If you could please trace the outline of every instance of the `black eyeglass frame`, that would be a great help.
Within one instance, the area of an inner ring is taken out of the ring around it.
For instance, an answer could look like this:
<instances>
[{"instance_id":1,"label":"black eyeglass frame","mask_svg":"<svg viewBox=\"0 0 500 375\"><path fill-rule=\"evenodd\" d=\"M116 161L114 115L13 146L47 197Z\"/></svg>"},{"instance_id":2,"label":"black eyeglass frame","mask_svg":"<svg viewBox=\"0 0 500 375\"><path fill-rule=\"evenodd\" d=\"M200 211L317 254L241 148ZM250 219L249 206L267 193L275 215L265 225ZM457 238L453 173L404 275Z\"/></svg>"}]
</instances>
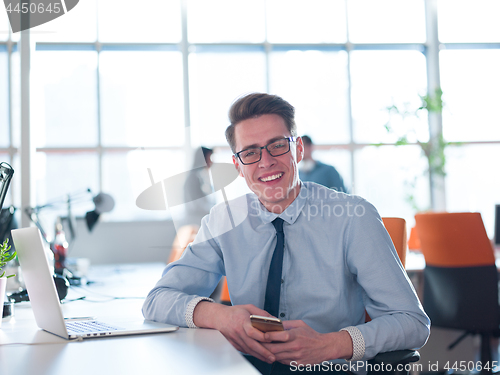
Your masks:
<instances>
[{"instance_id":1,"label":"black eyeglass frame","mask_svg":"<svg viewBox=\"0 0 500 375\"><path fill-rule=\"evenodd\" d=\"M286 154L291 151L290 142L295 142L297 138L295 137L285 137L285 138L288 142L288 146L289 146L287 151L282 153L283 154L274 155L269 151L268 146L269 146L274 143L279 141L283 139L281 139L275 140L262 147L251 147L240 151L234 154L234 156L238 158L243 165L249 165L254 164L262 160L262 149L266 149L270 155L274 157L281 156ZM259 159L253 162L249 163L244 163L240 155L240 154L251 149L259 149L260 153L259 155Z\"/></svg>"}]
</instances>

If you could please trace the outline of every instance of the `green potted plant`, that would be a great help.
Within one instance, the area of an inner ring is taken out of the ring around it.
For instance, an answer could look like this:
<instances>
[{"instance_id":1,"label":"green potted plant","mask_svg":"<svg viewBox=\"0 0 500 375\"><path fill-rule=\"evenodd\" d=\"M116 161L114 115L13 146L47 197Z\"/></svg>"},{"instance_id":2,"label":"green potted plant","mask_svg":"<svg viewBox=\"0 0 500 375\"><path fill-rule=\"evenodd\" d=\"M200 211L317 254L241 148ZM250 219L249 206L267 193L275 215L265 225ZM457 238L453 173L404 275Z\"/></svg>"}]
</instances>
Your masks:
<instances>
[{"instance_id":1,"label":"green potted plant","mask_svg":"<svg viewBox=\"0 0 500 375\"><path fill-rule=\"evenodd\" d=\"M428 128L430 135L428 141L422 141L418 139L419 126L429 126L428 121L418 122L408 121L408 128L400 125L410 119L419 119L423 116L427 117L432 114L441 116L444 106L442 98L443 92L438 86L432 94L423 95L419 95L421 105L416 109L412 109L407 106L401 106L393 105L387 108L390 117L389 122L384 126L388 133L397 135L396 146L400 146L409 145L415 143L420 146L422 153L427 159L427 172L431 194L431 207L422 208L417 206L413 192L408 193L407 199L416 211L420 211L428 209L434 206L432 197L432 193L435 183L435 179L446 175L445 168L446 161L445 156L445 150L448 145L459 145L459 142L449 142L445 141L441 131L434 135ZM408 187L411 189L415 188L416 178L412 181L407 182ZM394 117L400 118L399 126L396 126L391 123ZM413 142L409 140L414 138Z\"/></svg>"},{"instance_id":2,"label":"green potted plant","mask_svg":"<svg viewBox=\"0 0 500 375\"><path fill-rule=\"evenodd\" d=\"M10 253L11 246L8 245L8 239L4 239L6 240L0 245L0 306L3 312L4 300L5 292L8 278L15 276L14 274L8 275L6 277L4 268L7 263L15 258L17 252ZM1 318L0 320L0 327L1 325Z\"/></svg>"}]
</instances>

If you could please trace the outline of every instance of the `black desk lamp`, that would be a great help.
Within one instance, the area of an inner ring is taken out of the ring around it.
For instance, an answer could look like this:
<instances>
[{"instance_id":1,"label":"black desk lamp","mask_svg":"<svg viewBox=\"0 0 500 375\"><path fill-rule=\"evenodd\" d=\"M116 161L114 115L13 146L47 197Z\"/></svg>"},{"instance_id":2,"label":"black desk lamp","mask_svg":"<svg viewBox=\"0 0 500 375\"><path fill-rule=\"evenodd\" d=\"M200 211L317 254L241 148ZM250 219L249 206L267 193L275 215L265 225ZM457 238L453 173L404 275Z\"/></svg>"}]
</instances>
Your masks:
<instances>
[{"instance_id":1,"label":"black desk lamp","mask_svg":"<svg viewBox=\"0 0 500 375\"><path fill-rule=\"evenodd\" d=\"M101 213L110 212L114 207L115 203L113 198L108 194L100 192L92 199L95 206L95 209L86 213L85 217L88 229L91 231L95 225Z\"/></svg>"}]
</instances>

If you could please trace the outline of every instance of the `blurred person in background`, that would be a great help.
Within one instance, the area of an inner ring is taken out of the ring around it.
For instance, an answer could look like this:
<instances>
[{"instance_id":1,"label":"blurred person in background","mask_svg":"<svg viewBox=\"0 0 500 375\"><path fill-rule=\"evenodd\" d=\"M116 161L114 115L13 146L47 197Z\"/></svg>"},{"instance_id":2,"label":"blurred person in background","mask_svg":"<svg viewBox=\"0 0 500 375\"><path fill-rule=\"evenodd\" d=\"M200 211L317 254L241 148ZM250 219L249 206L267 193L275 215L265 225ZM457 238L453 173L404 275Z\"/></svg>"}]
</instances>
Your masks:
<instances>
[{"instance_id":1,"label":"blurred person in background","mask_svg":"<svg viewBox=\"0 0 500 375\"><path fill-rule=\"evenodd\" d=\"M312 156L314 149L314 145L310 137L306 135L301 137L304 145L304 157L302 161L299 165L299 176L301 181L310 181L315 182L329 188L331 188L341 192L348 192L344 184L343 179L337 170L333 166L325 164L316 160Z\"/></svg>"},{"instance_id":2,"label":"blurred person in background","mask_svg":"<svg viewBox=\"0 0 500 375\"><path fill-rule=\"evenodd\" d=\"M195 151L192 168L185 182L184 187L185 216L183 221L183 225L195 225L199 227L203 217L209 213L211 208L217 203L213 194L214 190L211 182L209 170L212 165L211 157L213 153L212 149L202 146Z\"/></svg>"}]
</instances>

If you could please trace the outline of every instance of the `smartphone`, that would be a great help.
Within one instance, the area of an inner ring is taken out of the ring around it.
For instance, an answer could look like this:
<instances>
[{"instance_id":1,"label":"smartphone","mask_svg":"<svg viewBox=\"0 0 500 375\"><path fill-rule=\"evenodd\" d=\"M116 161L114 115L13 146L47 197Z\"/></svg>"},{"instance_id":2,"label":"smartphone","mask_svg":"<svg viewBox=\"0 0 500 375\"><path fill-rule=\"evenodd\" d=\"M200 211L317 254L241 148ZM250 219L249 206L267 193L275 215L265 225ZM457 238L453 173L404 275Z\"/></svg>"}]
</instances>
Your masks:
<instances>
[{"instance_id":1,"label":"smartphone","mask_svg":"<svg viewBox=\"0 0 500 375\"><path fill-rule=\"evenodd\" d=\"M283 331L284 329L283 325L281 320L277 318L260 316L256 315L251 315L250 318L253 327L263 332L278 331Z\"/></svg>"}]
</instances>

